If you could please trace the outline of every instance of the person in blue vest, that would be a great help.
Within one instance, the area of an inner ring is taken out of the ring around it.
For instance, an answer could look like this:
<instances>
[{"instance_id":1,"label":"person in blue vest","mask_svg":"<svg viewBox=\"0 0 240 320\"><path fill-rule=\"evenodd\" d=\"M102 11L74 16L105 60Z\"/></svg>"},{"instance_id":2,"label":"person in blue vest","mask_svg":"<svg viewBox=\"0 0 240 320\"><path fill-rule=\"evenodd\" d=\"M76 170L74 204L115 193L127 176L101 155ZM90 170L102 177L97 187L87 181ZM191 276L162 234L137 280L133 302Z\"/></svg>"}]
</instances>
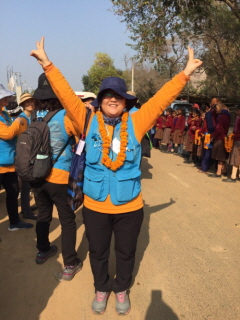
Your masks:
<instances>
[{"instance_id":1,"label":"person in blue vest","mask_svg":"<svg viewBox=\"0 0 240 320\"><path fill-rule=\"evenodd\" d=\"M129 297L129 289L132 283L137 241L143 219L143 201L141 189L141 141L146 132L154 125L158 117L180 93L189 79L189 76L203 63L194 57L194 50L189 48L189 58L186 68L165 85L137 111L129 116L129 110L137 103L137 97L127 94L127 86L123 79L116 77L103 78L97 98L91 104L99 110L91 115L86 136L86 165L84 173L83 192L84 192L83 217L86 230L86 235L89 242L89 256L94 279L95 295L92 304L92 311L96 314L103 314L106 309L108 298L112 290L115 294L116 304L115 309L117 314L129 314L131 307ZM78 98L61 73L48 58L44 49L44 37L37 44L37 49L32 51L30 55L35 57L43 68L50 84L66 111L79 134L83 132L84 122L86 115L86 109L82 101ZM114 233L115 242L116 268L116 277L112 280L109 275L108 266L111 240Z\"/></svg>"},{"instance_id":2,"label":"person in blue vest","mask_svg":"<svg viewBox=\"0 0 240 320\"><path fill-rule=\"evenodd\" d=\"M8 105L8 100L14 93L5 89L1 83L0 88L0 188L2 185L6 192L6 205L10 223L8 229L10 231L15 231L21 229L28 229L33 227L33 224L27 223L21 220L20 220L18 212L18 193L19 195L18 179L17 175L15 171L14 162L16 146L16 139L23 125L23 122L21 118L17 118L13 123L9 114L2 109Z\"/></svg>"},{"instance_id":3,"label":"person in blue vest","mask_svg":"<svg viewBox=\"0 0 240 320\"><path fill-rule=\"evenodd\" d=\"M68 180L72 157L73 155L72 146L75 142L74 136L77 135L73 126L61 104L54 93L44 73L39 78L38 83L38 87L35 91L33 97L35 98L36 114L37 121L42 121L44 117L48 112L58 110L48 123L50 131L50 142L52 150L52 157L53 161L57 157L61 150L65 147L59 158L55 163L48 177L43 181L31 185L34 192L35 199L38 210L36 229L37 239L37 249L39 250L36 257L36 263L41 264L46 263L47 259L57 253L57 245L50 245L49 238L49 229L52 218L54 204L57 209L62 230L61 235L62 253L64 265L63 272L55 274L56 279L60 281L65 280L71 280L77 272L81 270L82 266L81 260L77 257L77 253L75 249L76 241L76 228L75 215L67 201L67 196Z\"/></svg>"},{"instance_id":4,"label":"person in blue vest","mask_svg":"<svg viewBox=\"0 0 240 320\"><path fill-rule=\"evenodd\" d=\"M31 185L26 181L21 181L19 178L19 184L21 188L21 214L22 212L24 218L35 220L37 219L37 215L33 211L37 209L36 205L30 206L30 197ZM35 108L34 100L33 96L29 93L25 93L21 95L19 104L23 109L23 111L19 116L25 119L24 126L20 133L24 132L27 128L28 124L29 126L31 122L31 115Z\"/></svg>"}]
</instances>

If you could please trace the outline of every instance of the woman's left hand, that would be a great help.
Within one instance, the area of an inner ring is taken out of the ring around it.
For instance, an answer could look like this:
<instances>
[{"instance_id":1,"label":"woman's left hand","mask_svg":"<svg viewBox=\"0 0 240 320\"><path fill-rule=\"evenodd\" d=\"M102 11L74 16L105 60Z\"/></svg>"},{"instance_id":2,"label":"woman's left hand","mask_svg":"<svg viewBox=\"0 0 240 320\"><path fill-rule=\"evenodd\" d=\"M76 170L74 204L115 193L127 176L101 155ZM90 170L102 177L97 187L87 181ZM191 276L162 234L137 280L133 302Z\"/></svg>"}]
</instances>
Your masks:
<instances>
[{"instance_id":1,"label":"woman's left hand","mask_svg":"<svg viewBox=\"0 0 240 320\"><path fill-rule=\"evenodd\" d=\"M190 76L191 76L196 69L202 65L202 61L194 58L194 49L188 47L188 54L189 56L187 64L184 70L185 75Z\"/></svg>"}]
</instances>

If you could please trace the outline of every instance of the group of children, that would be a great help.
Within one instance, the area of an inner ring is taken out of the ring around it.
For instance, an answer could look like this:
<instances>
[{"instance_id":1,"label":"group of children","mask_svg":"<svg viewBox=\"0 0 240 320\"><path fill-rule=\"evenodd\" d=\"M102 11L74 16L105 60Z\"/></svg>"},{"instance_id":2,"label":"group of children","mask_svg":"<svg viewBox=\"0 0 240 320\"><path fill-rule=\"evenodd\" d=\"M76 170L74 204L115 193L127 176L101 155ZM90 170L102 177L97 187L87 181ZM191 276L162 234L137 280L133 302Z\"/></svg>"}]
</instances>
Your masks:
<instances>
[{"instance_id":1,"label":"group of children","mask_svg":"<svg viewBox=\"0 0 240 320\"><path fill-rule=\"evenodd\" d=\"M168 108L165 113L158 118L155 126L156 130L154 137L154 146L164 152L180 156L185 158L184 163L193 163L199 168L198 172L207 174L212 178L220 178L225 175L223 182L235 182L239 179L239 175L240 153L240 106L236 105L236 119L234 125L233 133L230 134L230 121L231 117L228 108L217 98L213 98L210 104L206 104L202 109L198 108L192 107L186 116L184 108L179 108L175 110ZM215 164L216 172L212 174L208 173L209 168ZM232 168L230 177L227 177L227 164L229 164Z\"/></svg>"}]
</instances>

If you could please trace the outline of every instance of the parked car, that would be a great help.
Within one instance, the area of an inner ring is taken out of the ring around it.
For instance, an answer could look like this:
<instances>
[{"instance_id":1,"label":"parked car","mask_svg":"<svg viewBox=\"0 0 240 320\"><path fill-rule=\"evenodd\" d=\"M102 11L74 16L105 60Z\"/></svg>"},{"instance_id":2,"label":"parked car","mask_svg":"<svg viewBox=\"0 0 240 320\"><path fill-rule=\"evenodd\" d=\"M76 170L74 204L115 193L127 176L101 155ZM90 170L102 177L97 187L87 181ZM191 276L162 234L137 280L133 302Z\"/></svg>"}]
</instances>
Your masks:
<instances>
[{"instance_id":1,"label":"parked car","mask_svg":"<svg viewBox=\"0 0 240 320\"><path fill-rule=\"evenodd\" d=\"M169 106L173 109L176 110L179 108L181 108L185 110L186 117L187 116L189 115L189 110L193 105L193 104L186 101L176 100Z\"/></svg>"},{"instance_id":2,"label":"parked car","mask_svg":"<svg viewBox=\"0 0 240 320\"><path fill-rule=\"evenodd\" d=\"M189 114L189 110L193 105L193 104L186 101L179 100L175 100L170 106L173 110L176 110L180 108L184 109L185 113L186 121L186 127L187 125L187 121Z\"/></svg>"}]
</instances>

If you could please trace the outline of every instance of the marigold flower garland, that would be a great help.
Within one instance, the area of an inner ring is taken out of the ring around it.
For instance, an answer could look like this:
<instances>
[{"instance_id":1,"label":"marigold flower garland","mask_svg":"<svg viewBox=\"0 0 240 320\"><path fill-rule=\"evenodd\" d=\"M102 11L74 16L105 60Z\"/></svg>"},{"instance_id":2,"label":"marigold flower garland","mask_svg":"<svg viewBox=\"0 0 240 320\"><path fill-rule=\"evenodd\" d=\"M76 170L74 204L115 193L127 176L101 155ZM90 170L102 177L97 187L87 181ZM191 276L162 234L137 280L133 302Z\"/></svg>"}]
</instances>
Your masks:
<instances>
[{"instance_id":1,"label":"marigold flower garland","mask_svg":"<svg viewBox=\"0 0 240 320\"><path fill-rule=\"evenodd\" d=\"M205 136L204 143L204 148L206 149L210 148L208 146L211 142L211 135L210 134L206 134Z\"/></svg>"},{"instance_id":2,"label":"marigold flower garland","mask_svg":"<svg viewBox=\"0 0 240 320\"><path fill-rule=\"evenodd\" d=\"M113 171L115 171L119 169L124 163L126 158L126 149L128 142L127 122L128 120L128 112L124 112L121 119L120 132L120 152L119 152L115 161L112 161L109 156L111 143L110 139L107 134L102 113L99 111L96 112L99 129L100 135L103 143L102 146L102 154L103 152L101 163Z\"/></svg>"},{"instance_id":3,"label":"marigold flower garland","mask_svg":"<svg viewBox=\"0 0 240 320\"><path fill-rule=\"evenodd\" d=\"M227 137L224 138L224 143L226 151L229 153L232 151L234 142L233 136L234 138L234 134L233 133L231 134Z\"/></svg>"},{"instance_id":4,"label":"marigold flower garland","mask_svg":"<svg viewBox=\"0 0 240 320\"><path fill-rule=\"evenodd\" d=\"M201 143L201 135L199 135L199 131L201 131L199 129L195 131L195 139L194 143L197 145L200 145Z\"/></svg>"}]
</instances>

